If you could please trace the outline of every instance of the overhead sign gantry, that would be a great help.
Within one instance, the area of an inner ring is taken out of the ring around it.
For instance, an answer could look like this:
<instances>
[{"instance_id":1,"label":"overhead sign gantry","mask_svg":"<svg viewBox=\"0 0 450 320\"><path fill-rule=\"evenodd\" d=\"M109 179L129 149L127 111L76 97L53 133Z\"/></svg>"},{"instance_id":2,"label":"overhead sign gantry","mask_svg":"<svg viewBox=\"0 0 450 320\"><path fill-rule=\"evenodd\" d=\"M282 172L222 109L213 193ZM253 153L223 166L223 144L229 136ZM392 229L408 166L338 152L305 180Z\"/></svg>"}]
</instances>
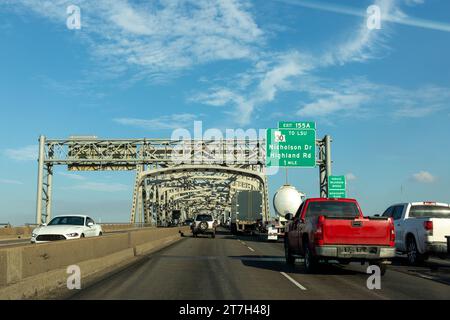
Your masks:
<instances>
[{"instance_id":1,"label":"overhead sign gantry","mask_svg":"<svg viewBox=\"0 0 450 320\"><path fill-rule=\"evenodd\" d=\"M36 220L38 224L49 222L52 214L52 204L53 172L55 166L64 166L71 171L135 171L136 175L130 219L131 223L139 222L160 225L166 223L171 210L185 207L188 214L192 207L206 210L229 211L232 197L237 191L246 190L260 191L263 196L263 221L269 220L268 185L266 170L266 140L244 140L232 139L208 140L136 139L102 139L95 137L72 137L68 139L51 139L41 136L39 142L38 174ZM326 136L319 140L315 139L313 160L320 171L320 195L326 198L328 190L328 177L331 173L331 138Z\"/></svg>"}]
</instances>

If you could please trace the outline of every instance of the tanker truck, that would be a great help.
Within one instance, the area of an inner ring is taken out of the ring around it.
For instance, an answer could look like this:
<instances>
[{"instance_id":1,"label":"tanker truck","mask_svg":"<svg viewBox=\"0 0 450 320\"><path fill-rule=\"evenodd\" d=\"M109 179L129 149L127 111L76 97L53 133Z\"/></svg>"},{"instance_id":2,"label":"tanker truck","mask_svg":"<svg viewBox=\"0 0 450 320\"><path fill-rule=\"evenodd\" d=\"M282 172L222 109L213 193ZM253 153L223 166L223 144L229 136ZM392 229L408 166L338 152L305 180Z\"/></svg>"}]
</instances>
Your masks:
<instances>
[{"instance_id":1,"label":"tanker truck","mask_svg":"<svg viewBox=\"0 0 450 320\"><path fill-rule=\"evenodd\" d=\"M269 223L267 227L268 240L276 240L280 237L284 237L286 219L284 218L287 213L295 214L306 196L304 193L298 191L294 186L286 184L279 188L276 192L273 199L273 205L277 216L274 223Z\"/></svg>"}]
</instances>

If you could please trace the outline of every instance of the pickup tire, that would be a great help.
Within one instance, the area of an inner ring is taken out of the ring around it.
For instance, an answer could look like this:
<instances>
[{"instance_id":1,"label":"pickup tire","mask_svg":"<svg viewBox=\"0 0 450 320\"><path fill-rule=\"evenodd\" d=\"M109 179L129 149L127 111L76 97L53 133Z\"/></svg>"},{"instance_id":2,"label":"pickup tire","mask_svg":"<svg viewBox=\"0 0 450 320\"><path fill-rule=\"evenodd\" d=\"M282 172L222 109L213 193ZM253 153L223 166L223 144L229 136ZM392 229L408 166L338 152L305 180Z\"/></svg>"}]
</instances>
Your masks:
<instances>
[{"instance_id":1,"label":"pickup tire","mask_svg":"<svg viewBox=\"0 0 450 320\"><path fill-rule=\"evenodd\" d=\"M289 246L288 238L286 237L284 240L285 257L286 261L287 264L292 266L293 265L295 264L295 257L293 257L291 250Z\"/></svg>"},{"instance_id":2,"label":"pickup tire","mask_svg":"<svg viewBox=\"0 0 450 320\"><path fill-rule=\"evenodd\" d=\"M305 242L304 245L305 249L304 250L304 268L307 274L308 273L313 273L317 268L318 261L317 260L313 255L313 254L308 242Z\"/></svg>"},{"instance_id":3,"label":"pickup tire","mask_svg":"<svg viewBox=\"0 0 450 320\"><path fill-rule=\"evenodd\" d=\"M416 241L414 237L414 236L409 235L407 239L406 245L407 249L407 257L409 264L414 265L420 264L421 263L428 259L427 255L421 254L418 249Z\"/></svg>"}]
</instances>

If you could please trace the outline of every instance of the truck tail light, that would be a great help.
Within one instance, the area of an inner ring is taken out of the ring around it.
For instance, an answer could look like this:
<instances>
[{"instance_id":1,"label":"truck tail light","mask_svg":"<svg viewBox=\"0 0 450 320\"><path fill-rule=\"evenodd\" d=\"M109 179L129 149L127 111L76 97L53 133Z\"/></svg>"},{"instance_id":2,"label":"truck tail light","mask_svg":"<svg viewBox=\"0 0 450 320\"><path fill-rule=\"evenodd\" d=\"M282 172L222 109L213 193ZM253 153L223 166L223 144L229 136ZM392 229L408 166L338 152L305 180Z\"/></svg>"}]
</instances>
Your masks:
<instances>
[{"instance_id":1,"label":"truck tail light","mask_svg":"<svg viewBox=\"0 0 450 320\"><path fill-rule=\"evenodd\" d=\"M390 231L389 244L392 247L396 246L395 245L395 238L396 240L395 229L394 224L391 218L389 218L390 224L390 226L389 233Z\"/></svg>"},{"instance_id":2,"label":"truck tail light","mask_svg":"<svg viewBox=\"0 0 450 320\"><path fill-rule=\"evenodd\" d=\"M424 229L430 233L434 232L433 231L433 221L424 221Z\"/></svg>"},{"instance_id":3,"label":"truck tail light","mask_svg":"<svg viewBox=\"0 0 450 320\"><path fill-rule=\"evenodd\" d=\"M324 241L323 240L323 234L324 230L323 230L325 218L322 214L321 216L318 217L318 221L316 231L314 234L314 241L316 245L323 245Z\"/></svg>"}]
</instances>

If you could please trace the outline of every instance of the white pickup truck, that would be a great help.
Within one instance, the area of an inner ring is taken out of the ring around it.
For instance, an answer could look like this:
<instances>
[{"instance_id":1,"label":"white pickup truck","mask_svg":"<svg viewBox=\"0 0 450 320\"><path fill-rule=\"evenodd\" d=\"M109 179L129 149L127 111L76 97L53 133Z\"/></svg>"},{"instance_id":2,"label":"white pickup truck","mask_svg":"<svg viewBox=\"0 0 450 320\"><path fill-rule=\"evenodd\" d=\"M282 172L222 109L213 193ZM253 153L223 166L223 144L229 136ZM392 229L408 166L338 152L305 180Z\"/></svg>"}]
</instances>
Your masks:
<instances>
[{"instance_id":1,"label":"white pickup truck","mask_svg":"<svg viewBox=\"0 0 450 320\"><path fill-rule=\"evenodd\" d=\"M407 254L409 263L414 264L425 261L431 253L442 257L447 254L447 241L446 236L450 236L450 205L445 203L427 202L414 202L410 203L401 203L390 206L383 214L383 216L392 217L394 221L396 237L396 250Z\"/></svg>"}]
</instances>

